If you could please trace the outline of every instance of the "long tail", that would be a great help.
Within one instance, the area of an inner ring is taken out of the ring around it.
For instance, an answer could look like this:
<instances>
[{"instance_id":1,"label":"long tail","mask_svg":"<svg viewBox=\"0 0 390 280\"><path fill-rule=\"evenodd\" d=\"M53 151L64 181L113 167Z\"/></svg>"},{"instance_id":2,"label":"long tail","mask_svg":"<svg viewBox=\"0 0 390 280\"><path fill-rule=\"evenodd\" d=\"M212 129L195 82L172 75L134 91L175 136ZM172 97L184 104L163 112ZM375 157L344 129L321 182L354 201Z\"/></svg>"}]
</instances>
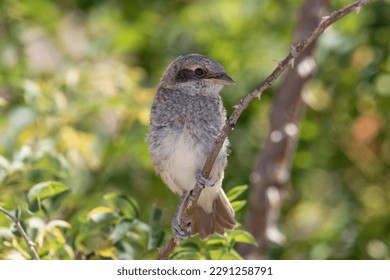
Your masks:
<instances>
[{"instance_id":1,"label":"long tail","mask_svg":"<svg viewBox=\"0 0 390 280\"><path fill-rule=\"evenodd\" d=\"M236 223L234 216L234 211L223 190L221 189L216 199L214 200L211 213L207 213L201 206L197 205L193 208L193 211L191 219L191 230L193 235L198 234L202 240L206 238L210 235L215 233L218 234L223 235L226 229L230 230L233 229Z\"/></svg>"}]
</instances>

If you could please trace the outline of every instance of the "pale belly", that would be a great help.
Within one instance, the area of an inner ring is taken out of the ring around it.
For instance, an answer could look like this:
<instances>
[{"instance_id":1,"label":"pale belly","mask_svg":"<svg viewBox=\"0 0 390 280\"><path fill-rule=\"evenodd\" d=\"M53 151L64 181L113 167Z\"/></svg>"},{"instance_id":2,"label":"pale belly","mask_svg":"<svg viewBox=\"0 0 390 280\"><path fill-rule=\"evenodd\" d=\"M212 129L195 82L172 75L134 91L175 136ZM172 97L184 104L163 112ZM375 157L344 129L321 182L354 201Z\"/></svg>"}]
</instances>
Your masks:
<instances>
[{"instance_id":1,"label":"pale belly","mask_svg":"<svg viewBox=\"0 0 390 280\"><path fill-rule=\"evenodd\" d=\"M196 183L196 171L203 168L207 156L202 148L198 145L196 145L188 132L184 130L180 135L171 135L164 140L165 149L170 151L164 165L160 167L160 176L168 187L175 193L182 195L183 191L189 191L193 189ZM207 212L211 212L212 203L220 191L223 177L223 169L218 172L219 176L213 178L214 187L208 187L202 191L198 204L202 206Z\"/></svg>"},{"instance_id":2,"label":"pale belly","mask_svg":"<svg viewBox=\"0 0 390 280\"><path fill-rule=\"evenodd\" d=\"M166 162L166 165L163 167L164 171L160 173L165 182L172 191L181 195L183 190L188 191L192 189L196 184L195 175L197 169L201 169L206 159L205 155L200 151L200 147L197 147L193 142L189 134L184 131L181 135L175 137L175 141L166 141L167 144L172 146L166 147L172 150Z\"/></svg>"}]
</instances>

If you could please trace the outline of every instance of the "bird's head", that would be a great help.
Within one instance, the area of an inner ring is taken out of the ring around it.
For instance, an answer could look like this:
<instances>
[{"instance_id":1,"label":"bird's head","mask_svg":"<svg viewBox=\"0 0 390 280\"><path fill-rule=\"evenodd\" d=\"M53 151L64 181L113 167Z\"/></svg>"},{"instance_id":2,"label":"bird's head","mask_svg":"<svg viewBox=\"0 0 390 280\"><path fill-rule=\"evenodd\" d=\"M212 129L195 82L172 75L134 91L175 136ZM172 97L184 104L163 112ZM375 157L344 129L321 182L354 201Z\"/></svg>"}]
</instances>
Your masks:
<instances>
[{"instance_id":1,"label":"bird's head","mask_svg":"<svg viewBox=\"0 0 390 280\"><path fill-rule=\"evenodd\" d=\"M174 60L168 67L162 77L161 82L162 87L174 89L188 89L189 94L200 95L205 95L218 94L224 85L233 85L235 84L234 80L227 75L223 67L217 62L206 56L197 54L189 54L191 55L181 56Z\"/></svg>"}]
</instances>

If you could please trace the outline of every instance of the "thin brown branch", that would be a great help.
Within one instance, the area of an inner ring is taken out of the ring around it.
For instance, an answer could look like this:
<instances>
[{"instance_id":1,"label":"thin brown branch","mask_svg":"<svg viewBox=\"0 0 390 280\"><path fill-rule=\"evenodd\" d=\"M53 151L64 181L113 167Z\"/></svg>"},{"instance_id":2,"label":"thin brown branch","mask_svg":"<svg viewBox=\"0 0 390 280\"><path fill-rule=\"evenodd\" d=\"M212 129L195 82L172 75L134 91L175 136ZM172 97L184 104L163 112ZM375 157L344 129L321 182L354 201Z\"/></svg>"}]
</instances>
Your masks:
<instances>
[{"instance_id":1,"label":"thin brown branch","mask_svg":"<svg viewBox=\"0 0 390 280\"><path fill-rule=\"evenodd\" d=\"M208 178L215 161L222 146L229 133L234 129L238 119L242 113L249 105L252 101L260 97L261 93L268 89L283 72L291 65L293 65L295 59L313 42L323 33L325 29L341 18L350 13L359 9L363 6L376 0L359 0L341 9L334 12L330 15L322 18L320 23L310 35L292 47L290 53L283 59L269 76L260 83L234 106L234 110L216 139L214 146L202 170L202 173L205 178ZM187 197L182 208L186 210L182 212L181 220L182 221L181 226L182 230L186 228L184 221L188 220L191 214L192 209L201 194L202 187L197 183ZM157 259L167 259L179 242L172 237L166 245L160 250Z\"/></svg>"},{"instance_id":2,"label":"thin brown branch","mask_svg":"<svg viewBox=\"0 0 390 280\"><path fill-rule=\"evenodd\" d=\"M26 244L30 250L35 260L40 260L39 256L36 250L35 245L29 238L27 235L27 234L23 228L18 218L16 217L7 210L2 207L0 207L0 211L2 212L12 220L16 226L17 229L20 233L25 241Z\"/></svg>"}]
</instances>

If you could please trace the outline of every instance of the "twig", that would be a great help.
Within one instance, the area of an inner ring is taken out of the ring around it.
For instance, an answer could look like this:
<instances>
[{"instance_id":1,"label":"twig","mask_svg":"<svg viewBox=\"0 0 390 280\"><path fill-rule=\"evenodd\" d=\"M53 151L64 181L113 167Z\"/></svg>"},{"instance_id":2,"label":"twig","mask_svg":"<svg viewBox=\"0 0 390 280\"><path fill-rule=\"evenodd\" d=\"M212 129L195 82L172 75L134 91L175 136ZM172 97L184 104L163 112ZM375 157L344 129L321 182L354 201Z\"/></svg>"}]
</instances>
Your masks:
<instances>
[{"instance_id":1,"label":"twig","mask_svg":"<svg viewBox=\"0 0 390 280\"><path fill-rule=\"evenodd\" d=\"M16 217L7 210L2 207L0 207L0 211L2 212L12 220L16 226L18 230L21 234L26 243L33 255L34 259L39 260L40 260L39 256L36 250L35 245L29 238L26 233L21 224L18 218Z\"/></svg>"},{"instance_id":2,"label":"twig","mask_svg":"<svg viewBox=\"0 0 390 280\"><path fill-rule=\"evenodd\" d=\"M361 7L376 0L359 0L347 6L332 13L331 15L323 17L320 23L313 32L300 42L291 47L290 53L283 59L269 76L265 80L260 83L234 106L234 110L216 139L214 146L202 170L202 173L205 178L208 178L215 161L224 142L228 135L234 128L239 117L252 101L260 97L261 93L268 89L283 72L287 69L289 65L293 65L295 58L299 56L305 48L309 46L313 42L323 33L325 29L338 20L348 14L354 11L359 11ZM195 186L189 194L182 206L185 211L182 211L180 228L185 229L186 227L184 221L188 220L191 214L192 209L201 194L202 188L198 183ZM167 259L179 242L172 237L166 245L160 250L157 259Z\"/></svg>"}]
</instances>

